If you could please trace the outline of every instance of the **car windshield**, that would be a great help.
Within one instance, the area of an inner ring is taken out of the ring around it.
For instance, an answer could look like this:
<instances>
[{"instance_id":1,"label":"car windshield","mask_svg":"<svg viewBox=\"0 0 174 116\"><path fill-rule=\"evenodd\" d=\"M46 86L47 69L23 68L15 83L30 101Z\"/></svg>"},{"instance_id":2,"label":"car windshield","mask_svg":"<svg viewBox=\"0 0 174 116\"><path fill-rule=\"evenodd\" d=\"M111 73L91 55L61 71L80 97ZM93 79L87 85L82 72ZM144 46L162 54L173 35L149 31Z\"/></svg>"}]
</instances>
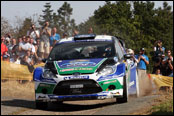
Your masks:
<instances>
[{"instance_id":1,"label":"car windshield","mask_svg":"<svg viewBox=\"0 0 174 116\"><path fill-rule=\"evenodd\" d=\"M115 51L114 42L96 42L92 41L90 42L75 42L60 44L56 45L52 50L48 58L49 61L67 60L75 59L79 59L94 58L102 58L111 57L115 56Z\"/></svg>"}]
</instances>

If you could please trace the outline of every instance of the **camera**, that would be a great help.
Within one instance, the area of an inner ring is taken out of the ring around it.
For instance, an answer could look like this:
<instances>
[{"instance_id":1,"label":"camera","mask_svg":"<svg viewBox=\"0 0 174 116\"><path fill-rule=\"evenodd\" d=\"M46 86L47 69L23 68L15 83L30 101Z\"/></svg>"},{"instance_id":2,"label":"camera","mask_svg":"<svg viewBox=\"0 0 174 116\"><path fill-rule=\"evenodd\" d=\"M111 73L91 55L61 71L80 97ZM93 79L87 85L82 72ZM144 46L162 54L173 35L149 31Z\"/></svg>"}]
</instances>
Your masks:
<instances>
[{"instance_id":1,"label":"camera","mask_svg":"<svg viewBox=\"0 0 174 116\"><path fill-rule=\"evenodd\" d=\"M169 57L168 60L171 60Z\"/></svg>"}]
</instances>

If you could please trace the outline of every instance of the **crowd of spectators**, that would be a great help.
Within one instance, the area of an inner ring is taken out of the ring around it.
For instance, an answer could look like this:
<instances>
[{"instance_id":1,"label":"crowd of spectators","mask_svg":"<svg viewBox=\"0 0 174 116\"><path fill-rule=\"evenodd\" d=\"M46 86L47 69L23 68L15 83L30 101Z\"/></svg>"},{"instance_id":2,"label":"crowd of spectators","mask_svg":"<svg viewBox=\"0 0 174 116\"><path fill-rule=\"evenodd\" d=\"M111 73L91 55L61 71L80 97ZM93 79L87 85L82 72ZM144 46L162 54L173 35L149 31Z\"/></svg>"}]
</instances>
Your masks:
<instances>
[{"instance_id":1,"label":"crowd of spectators","mask_svg":"<svg viewBox=\"0 0 174 116\"><path fill-rule=\"evenodd\" d=\"M173 56L171 54L171 50L165 50L165 47L162 46L162 41L158 40L159 41L156 41L154 46L154 50L153 63L154 61L153 71L152 73L154 74L168 76L172 76L173 78Z\"/></svg>"},{"instance_id":2,"label":"crowd of spectators","mask_svg":"<svg viewBox=\"0 0 174 116\"><path fill-rule=\"evenodd\" d=\"M152 74L167 76L169 76L173 77L173 56L171 54L171 50L166 50L165 47L162 46L162 41L158 40L157 42L156 40L153 50L153 54L152 61L151 63L155 64L153 65L153 69ZM138 74L141 70L141 73L139 74L144 74L146 73L147 65L149 65L149 59L147 55L145 55L145 48L141 48L139 52L139 54L135 55L134 56L134 51L132 49L128 49L127 52L127 54L131 54L132 56L132 58L130 59L134 64L135 62L137 66L137 70Z\"/></svg>"},{"instance_id":3,"label":"crowd of spectators","mask_svg":"<svg viewBox=\"0 0 174 116\"><path fill-rule=\"evenodd\" d=\"M49 23L47 20L44 25L40 29L36 29L35 25L33 23L30 27L30 28L25 35L19 38L13 38L9 33L5 34L7 35L1 36L1 60L12 62L17 64L21 64L31 66L41 63L41 59L47 58L51 50L56 43L56 42L60 40L61 38L57 31L56 27L51 28L49 27ZM154 64L153 69L153 74L160 74L166 76L173 76L173 58L171 54L171 50L165 50L165 47L162 46L162 41L159 40L155 42L154 49L154 55L152 59ZM132 54L133 58L129 61L134 61L137 65L137 70L142 74L146 73L147 65L149 64L149 60L148 56L145 55L145 48L141 48L138 55L134 55L134 51L130 49L128 49L128 53ZM93 33L93 29L90 27L88 31L89 34ZM64 32L62 38L67 38L68 34ZM74 32L73 36L74 36L80 33L76 30L74 30Z\"/></svg>"},{"instance_id":4,"label":"crowd of spectators","mask_svg":"<svg viewBox=\"0 0 174 116\"><path fill-rule=\"evenodd\" d=\"M49 54L56 42L60 40L60 36L57 32L57 29L54 27L52 30L49 26L49 22L45 22L44 26L40 29L36 29L36 28L34 24L31 25L29 30L27 31L26 35L22 35L24 36L18 38L14 38L8 33L5 35L1 36L1 60L10 62L18 64L26 65L30 67L30 69L33 69L33 65L35 65L41 63L41 60L48 57ZM32 73L32 70L31 71Z\"/></svg>"}]
</instances>

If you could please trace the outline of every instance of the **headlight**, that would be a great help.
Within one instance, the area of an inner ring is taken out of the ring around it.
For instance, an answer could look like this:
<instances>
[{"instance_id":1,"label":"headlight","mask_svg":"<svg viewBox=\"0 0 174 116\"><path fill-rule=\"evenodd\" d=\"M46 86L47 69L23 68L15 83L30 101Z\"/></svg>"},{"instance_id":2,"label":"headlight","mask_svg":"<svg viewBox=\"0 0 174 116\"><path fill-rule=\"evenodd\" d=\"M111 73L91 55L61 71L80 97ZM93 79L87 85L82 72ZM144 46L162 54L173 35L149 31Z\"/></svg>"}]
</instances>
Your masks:
<instances>
[{"instance_id":1,"label":"headlight","mask_svg":"<svg viewBox=\"0 0 174 116\"><path fill-rule=\"evenodd\" d=\"M57 78L55 74L54 74L49 70L44 70L43 77L44 78Z\"/></svg>"},{"instance_id":2,"label":"headlight","mask_svg":"<svg viewBox=\"0 0 174 116\"><path fill-rule=\"evenodd\" d=\"M111 74L115 72L115 69L111 67L105 67L105 68L100 71L99 71L98 75L103 76L105 76Z\"/></svg>"}]
</instances>

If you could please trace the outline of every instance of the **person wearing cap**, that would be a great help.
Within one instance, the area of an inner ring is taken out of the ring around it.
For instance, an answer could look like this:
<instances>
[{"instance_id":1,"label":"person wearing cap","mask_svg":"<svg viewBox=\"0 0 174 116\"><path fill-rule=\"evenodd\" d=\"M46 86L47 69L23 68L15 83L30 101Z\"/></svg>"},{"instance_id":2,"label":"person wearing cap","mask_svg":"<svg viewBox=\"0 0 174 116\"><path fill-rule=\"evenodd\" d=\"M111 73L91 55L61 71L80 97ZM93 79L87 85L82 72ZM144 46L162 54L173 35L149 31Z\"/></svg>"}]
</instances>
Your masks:
<instances>
[{"instance_id":1,"label":"person wearing cap","mask_svg":"<svg viewBox=\"0 0 174 116\"><path fill-rule=\"evenodd\" d=\"M149 65L149 60L148 56L145 55L145 48L141 48L139 53L140 54L135 56L138 60L139 64L138 62L137 68L142 70L146 71L147 67L148 63Z\"/></svg>"},{"instance_id":2,"label":"person wearing cap","mask_svg":"<svg viewBox=\"0 0 174 116\"><path fill-rule=\"evenodd\" d=\"M145 49L143 48L141 48L139 54L135 56L138 60L137 69L138 78L139 88L139 96L143 96L147 93L145 92L149 92L152 91L152 83L147 76L146 69L147 71L147 65L149 64L149 60L148 56L145 55Z\"/></svg>"}]
</instances>

